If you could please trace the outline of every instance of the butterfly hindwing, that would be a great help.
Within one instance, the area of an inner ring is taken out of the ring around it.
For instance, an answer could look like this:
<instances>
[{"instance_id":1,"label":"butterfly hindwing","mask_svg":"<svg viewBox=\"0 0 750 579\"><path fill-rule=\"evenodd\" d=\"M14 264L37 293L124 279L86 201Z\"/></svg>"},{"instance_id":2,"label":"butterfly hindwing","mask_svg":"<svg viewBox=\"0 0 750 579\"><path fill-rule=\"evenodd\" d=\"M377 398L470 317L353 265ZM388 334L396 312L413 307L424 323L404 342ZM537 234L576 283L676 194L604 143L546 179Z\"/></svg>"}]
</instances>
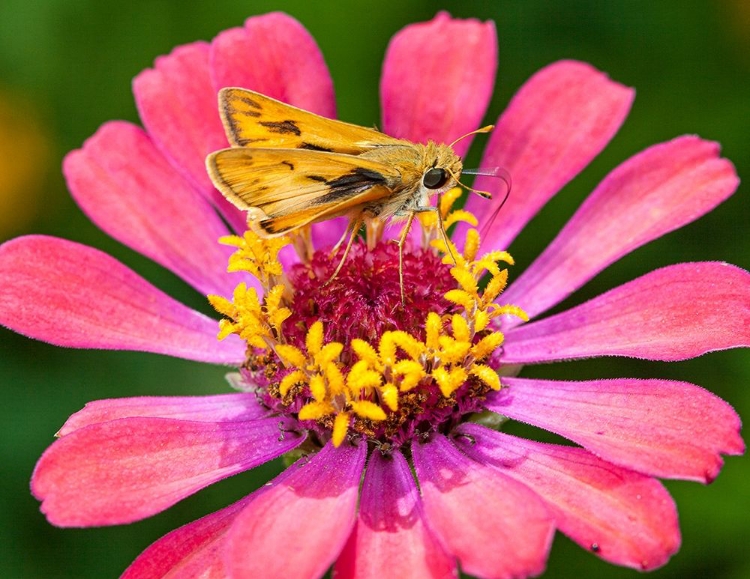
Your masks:
<instances>
[{"instance_id":1,"label":"butterfly hindwing","mask_svg":"<svg viewBox=\"0 0 750 579\"><path fill-rule=\"evenodd\" d=\"M353 208L389 196L394 182L401 176L397 170L381 163L357 156L298 149L266 149L241 147L222 150L211 154L207 160L208 169L215 184L232 203L256 218L268 235L276 235L322 219L344 214Z\"/></svg>"}]
</instances>

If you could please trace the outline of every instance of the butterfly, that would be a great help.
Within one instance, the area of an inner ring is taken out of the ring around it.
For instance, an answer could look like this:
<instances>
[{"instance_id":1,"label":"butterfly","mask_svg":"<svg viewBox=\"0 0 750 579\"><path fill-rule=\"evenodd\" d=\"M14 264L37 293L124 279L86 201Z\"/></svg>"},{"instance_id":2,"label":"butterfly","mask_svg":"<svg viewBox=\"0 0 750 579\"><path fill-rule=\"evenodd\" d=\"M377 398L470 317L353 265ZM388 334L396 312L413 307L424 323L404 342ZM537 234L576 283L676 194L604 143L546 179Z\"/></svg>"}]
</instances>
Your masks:
<instances>
[{"instance_id":1,"label":"butterfly","mask_svg":"<svg viewBox=\"0 0 750 579\"><path fill-rule=\"evenodd\" d=\"M248 213L248 225L258 236L267 238L284 235L314 223L342 216L349 217L348 227L332 252L338 250L348 235L349 240L342 258L331 279L338 274L362 225L390 220L407 219L399 240L399 270L403 303L403 247L415 216L421 212L437 212L440 231L449 249L439 210L430 204L430 197L441 194L458 184L463 168L462 159L453 151L452 146L433 142L422 144L392 137L373 129L319 116L250 90L224 87L219 93L219 110L231 147L211 153L206 160L207 170L217 189L235 206ZM491 131L491 125L465 135ZM490 193L476 192L488 198Z\"/></svg>"}]
</instances>

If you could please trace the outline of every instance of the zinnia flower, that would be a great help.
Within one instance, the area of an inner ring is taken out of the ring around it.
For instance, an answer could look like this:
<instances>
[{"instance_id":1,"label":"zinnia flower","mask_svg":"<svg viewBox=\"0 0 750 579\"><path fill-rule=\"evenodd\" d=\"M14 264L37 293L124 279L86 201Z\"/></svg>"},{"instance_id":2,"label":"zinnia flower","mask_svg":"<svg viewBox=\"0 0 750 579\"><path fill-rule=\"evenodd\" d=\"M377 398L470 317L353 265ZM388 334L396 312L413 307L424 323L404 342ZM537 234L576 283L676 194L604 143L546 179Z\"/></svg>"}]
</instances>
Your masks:
<instances>
[{"instance_id":1,"label":"zinnia flower","mask_svg":"<svg viewBox=\"0 0 750 579\"><path fill-rule=\"evenodd\" d=\"M512 258L504 251L534 214L601 151L626 117L634 92L582 62L561 61L542 69L523 86L498 121L481 164L509 171L513 190L498 215L504 182L481 176L473 187L496 194L492 202L472 197L463 211L452 207L457 195L447 194L440 209L447 226L456 224L451 248L441 241L429 217L412 234L404 259L405 304L401 304L397 249L382 231L368 230L368 243L357 242L338 277L326 285L339 260L329 249L345 227L336 220L317 224L308 236L266 240L245 232L245 218L222 198L205 173L205 155L227 146L215 96L222 86L242 86L325 116L335 115L332 83L316 43L296 20L279 13L253 18L207 42L179 47L135 78L134 93L145 130L125 122L109 122L64 162L64 173L77 204L108 234L171 270L211 300L223 317L221 324L176 302L110 256L73 242L38 235L14 239L0 247L0 322L16 331L60 346L145 351L235 367L228 379L240 392L185 398L130 398L92 402L67 421L35 469L31 486L51 524L76 527L128 523L157 513L209 484L278 457L299 458L279 476L244 499L162 537L135 560L124 577L321 577L332 565L337 577L450 577L460 569L481 578L527 577L542 573L555 529L606 561L647 571L664 564L680 545L676 508L658 477L710 482L721 470L722 456L743 453L739 418L729 405L696 385L656 379L555 381L516 377L526 365L607 355L673 361L750 343L750 275L724 263L684 263L656 270L567 311L536 320L611 263L643 244L700 217L733 193L739 180L715 144L690 135L651 147L617 167L605 178L540 257L504 290ZM448 142L480 126L494 82L497 49L494 24L439 15L433 21L404 28L388 46L381 85L384 133L418 142ZM511 418L544 429L574 442L574 446L528 441L499 431ZM467 152L469 139L455 145L459 155Z\"/></svg>"}]
</instances>

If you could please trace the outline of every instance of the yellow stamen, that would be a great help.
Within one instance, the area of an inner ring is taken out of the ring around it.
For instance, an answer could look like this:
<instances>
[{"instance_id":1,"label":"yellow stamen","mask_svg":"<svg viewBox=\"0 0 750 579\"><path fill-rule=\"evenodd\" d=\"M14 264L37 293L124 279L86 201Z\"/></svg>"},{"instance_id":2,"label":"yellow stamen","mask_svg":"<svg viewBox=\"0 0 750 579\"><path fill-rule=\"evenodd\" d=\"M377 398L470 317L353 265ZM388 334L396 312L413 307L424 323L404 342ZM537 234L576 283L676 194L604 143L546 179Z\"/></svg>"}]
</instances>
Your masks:
<instances>
[{"instance_id":1,"label":"yellow stamen","mask_svg":"<svg viewBox=\"0 0 750 579\"><path fill-rule=\"evenodd\" d=\"M345 378L342 372L332 361L325 366L325 374L331 397L336 397L345 392L346 383Z\"/></svg>"},{"instance_id":2,"label":"yellow stamen","mask_svg":"<svg viewBox=\"0 0 750 579\"><path fill-rule=\"evenodd\" d=\"M319 374L314 374L310 379L309 386L310 392L314 399L318 402L324 402L328 400L327 392L326 383L323 376Z\"/></svg>"},{"instance_id":3,"label":"yellow stamen","mask_svg":"<svg viewBox=\"0 0 750 579\"><path fill-rule=\"evenodd\" d=\"M488 366L479 364L475 364L470 370L470 374L478 378L488 386L494 390L500 390L501 386L500 379L496 371Z\"/></svg>"},{"instance_id":4,"label":"yellow stamen","mask_svg":"<svg viewBox=\"0 0 750 579\"><path fill-rule=\"evenodd\" d=\"M454 314L452 317L452 328L454 336L457 341L468 342L472 337L470 328L466 318L458 314Z\"/></svg>"},{"instance_id":5,"label":"yellow stamen","mask_svg":"<svg viewBox=\"0 0 750 579\"><path fill-rule=\"evenodd\" d=\"M383 401L390 410L394 412L398 410L398 390L393 384L389 383L383 386L381 390L381 397Z\"/></svg>"},{"instance_id":6,"label":"yellow stamen","mask_svg":"<svg viewBox=\"0 0 750 579\"><path fill-rule=\"evenodd\" d=\"M519 318L525 321L529 320L528 316L523 309L517 306L511 305L499 306L495 311L496 315L511 315Z\"/></svg>"},{"instance_id":7,"label":"yellow stamen","mask_svg":"<svg viewBox=\"0 0 750 579\"><path fill-rule=\"evenodd\" d=\"M311 354L317 354L321 350L323 343L323 325L320 321L316 321L308 330L306 337L306 345L307 351Z\"/></svg>"},{"instance_id":8,"label":"yellow stamen","mask_svg":"<svg viewBox=\"0 0 750 579\"><path fill-rule=\"evenodd\" d=\"M283 378L279 386L279 390L282 397L286 396L291 388L295 385L301 383L307 383L307 377L303 371L296 370Z\"/></svg>"},{"instance_id":9,"label":"yellow stamen","mask_svg":"<svg viewBox=\"0 0 750 579\"><path fill-rule=\"evenodd\" d=\"M350 414L346 412L342 412L335 417L332 433L332 442L335 447L339 447L343 442L349 429Z\"/></svg>"},{"instance_id":10,"label":"yellow stamen","mask_svg":"<svg viewBox=\"0 0 750 579\"><path fill-rule=\"evenodd\" d=\"M399 387L401 392L406 392L416 387L426 374L422 363L412 360L402 360L393 365L393 375L402 377Z\"/></svg>"},{"instance_id":11,"label":"yellow stamen","mask_svg":"<svg viewBox=\"0 0 750 579\"><path fill-rule=\"evenodd\" d=\"M351 343L352 351L362 360L372 367L377 369L379 365L379 359L377 351L368 343L361 339L354 339Z\"/></svg>"},{"instance_id":12,"label":"yellow stamen","mask_svg":"<svg viewBox=\"0 0 750 579\"><path fill-rule=\"evenodd\" d=\"M354 413L361 417L375 421L384 421L387 417L383 409L375 403L368 401L354 401L350 404Z\"/></svg>"},{"instance_id":13,"label":"yellow stamen","mask_svg":"<svg viewBox=\"0 0 750 579\"><path fill-rule=\"evenodd\" d=\"M504 340L504 335L500 332L494 332L484 337L472 347L470 351L472 356L477 360L482 360L488 356L502 344Z\"/></svg>"},{"instance_id":14,"label":"yellow stamen","mask_svg":"<svg viewBox=\"0 0 750 579\"><path fill-rule=\"evenodd\" d=\"M285 344L280 344L276 346L275 350L277 354L286 365L299 368L304 368L306 365L306 357L300 349L294 346Z\"/></svg>"},{"instance_id":15,"label":"yellow stamen","mask_svg":"<svg viewBox=\"0 0 750 579\"><path fill-rule=\"evenodd\" d=\"M436 349L439 347L438 338L443 329L443 323L441 318L436 312L429 312L425 325L426 333L426 346L430 349Z\"/></svg>"},{"instance_id":16,"label":"yellow stamen","mask_svg":"<svg viewBox=\"0 0 750 579\"><path fill-rule=\"evenodd\" d=\"M470 224L473 228L477 226L477 220L475 216L467 211L463 210L456 210L446 217L444 221L444 227L447 228L458 222L462 222Z\"/></svg>"},{"instance_id":17,"label":"yellow stamen","mask_svg":"<svg viewBox=\"0 0 750 579\"><path fill-rule=\"evenodd\" d=\"M271 285L270 281L275 277L283 276L283 266L278 259L278 252L292 241L287 237L273 238L261 238L250 230L241 237L237 236L228 236L220 238L219 242L226 245L236 247L237 251L229 258L228 272L248 271L266 285Z\"/></svg>"},{"instance_id":18,"label":"yellow stamen","mask_svg":"<svg viewBox=\"0 0 750 579\"><path fill-rule=\"evenodd\" d=\"M472 309L475 301L473 296L469 293L463 290L453 289L455 290L450 290L443 295L447 300L460 306L469 312Z\"/></svg>"},{"instance_id":19,"label":"yellow stamen","mask_svg":"<svg viewBox=\"0 0 750 579\"><path fill-rule=\"evenodd\" d=\"M468 270L457 267L453 267L450 271L451 274L464 291L473 296L477 294L478 288L478 282L474 275Z\"/></svg>"},{"instance_id":20,"label":"yellow stamen","mask_svg":"<svg viewBox=\"0 0 750 579\"><path fill-rule=\"evenodd\" d=\"M301 420L317 420L327 416L333 413L334 409L329 403L321 402L315 402L315 401L307 404L301 408L298 417Z\"/></svg>"},{"instance_id":21,"label":"yellow stamen","mask_svg":"<svg viewBox=\"0 0 750 579\"><path fill-rule=\"evenodd\" d=\"M472 261L474 260L479 249L480 239L478 232L472 228L467 231L463 254L464 259L467 261Z\"/></svg>"}]
</instances>

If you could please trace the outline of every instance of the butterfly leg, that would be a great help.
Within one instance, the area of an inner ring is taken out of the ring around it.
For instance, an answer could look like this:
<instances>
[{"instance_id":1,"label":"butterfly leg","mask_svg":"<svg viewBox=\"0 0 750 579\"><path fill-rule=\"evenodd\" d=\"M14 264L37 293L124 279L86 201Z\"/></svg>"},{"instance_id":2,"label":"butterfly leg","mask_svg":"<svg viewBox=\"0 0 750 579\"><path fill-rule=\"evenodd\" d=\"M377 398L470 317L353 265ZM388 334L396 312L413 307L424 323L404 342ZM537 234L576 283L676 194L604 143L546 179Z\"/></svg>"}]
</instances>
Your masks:
<instances>
[{"instance_id":1,"label":"butterfly leg","mask_svg":"<svg viewBox=\"0 0 750 579\"><path fill-rule=\"evenodd\" d=\"M399 277L401 296L402 305L405 305L405 295L403 273L403 248L417 212L410 212L406 224L403 229L398 243L399 253Z\"/></svg>"},{"instance_id":2,"label":"butterfly leg","mask_svg":"<svg viewBox=\"0 0 750 579\"><path fill-rule=\"evenodd\" d=\"M330 257L333 257L338 251L346 239L352 232L353 227L355 224L355 220L350 220L346 228L341 237L333 247L330 252Z\"/></svg>"},{"instance_id":3,"label":"butterfly leg","mask_svg":"<svg viewBox=\"0 0 750 579\"><path fill-rule=\"evenodd\" d=\"M331 283L336 278L343 266L351 249L354 240L363 222L360 217L351 220L344 235L334 247L333 254L338 250L347 233L351 234L343 255L336 269L330 278L323 285L324 287Z\"/></svg>"},{"instance_id":4,"label":"butterfly leg","mask_svg":"<svg viewBox=\"0 0 750 579\"><path fill-rule=\"evenodd\" d=\"M441 210L440 208L442 196L438 193L436 206L434 209L437 215L438 227L444 242L446 246L447 251L453 261L454 265L457 265L457 261L455 256L453 252L452 246L448 238L444 225Z\"/></svg>"},{"instance_id":5,"label":"butterfly leg","mask_svg":"<svg viewBox=\"0 0 750 579\"><path fill-rule=\"evenodd\" d=\"M417 207L414 211L415 213L424 212L435 212L437 219L438 229L446 247L446 251L453 261L454 265L457 265L457 260L453 250L453 248L449 240L444 226L442 214L440 209L441 203L441 196L437 195L437 202L436 206L429 206Z\"/></svg>"},{"instance_id":6,"label":"butterfly leg","mask_svg":"<svg viewBox=\"0 0 750 579\"><path fill-rule=\"evenodd\" d=\"M372 251L381 240L382 238L385 226L385 221L377 217L365 217L366 229L366 239L368 250Z\"/></svg>"}]
</instances>

